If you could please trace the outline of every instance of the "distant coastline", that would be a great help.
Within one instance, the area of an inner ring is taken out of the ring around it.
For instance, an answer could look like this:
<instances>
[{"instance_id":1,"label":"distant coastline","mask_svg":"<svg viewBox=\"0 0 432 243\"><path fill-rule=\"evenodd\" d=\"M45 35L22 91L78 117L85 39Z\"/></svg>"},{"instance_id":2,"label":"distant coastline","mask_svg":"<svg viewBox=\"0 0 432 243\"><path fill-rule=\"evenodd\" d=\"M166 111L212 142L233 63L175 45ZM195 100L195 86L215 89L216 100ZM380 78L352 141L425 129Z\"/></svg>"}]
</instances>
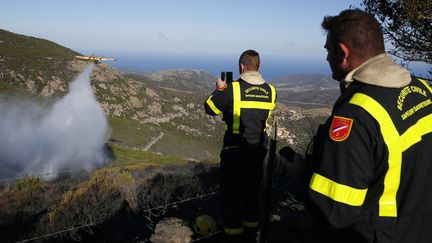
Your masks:
<instances>
[{"instance_id":1,"label":"distant coastline","mask_svg":"<svg viewBox=\"0 0 432 243\"><path fill-rule=\"evenodd\" d=\"M187 57L172 57L136 55L137 56L127 55L112 55L118 60L110 65L122 71L126 71L148 73L164 70L177 69L181 68L202 70L219 77L220 71L233 71L236 78L238 76L237 57L224 58L218 57L219 58ZM312 59L294 59L268 58L263 57L261 61L262 63L261 72L266 79L271 80L276 80L285 76L301 74L313 74L330 75L331 71L324 56L322 60ZM413 74L427 76L427 65L420 63L411 63L407 66Z\"/></svg>"},{"instance_id":2,"label":"distant coastline","mask_svg":"<svg viewBox=\"0 0 432 243\"><path fill-rule=\"evenodd\" d=\"M122 71L131 71L147 73L156 71L182 68L203 70L215 76L219 76L221 71L233 71L236 78L238 75L237 57L229 58L212 58L184 57L167 58L163 57L141 56L128 56L115 56L117 61L109 64L112 66ZM300 74L315 74L330 75L330 70L326 61L312 60L280 60L269 58L262 58L261 63L261 72L266 79L273 80L289 75Z\"/></svg>"}]
</instances>

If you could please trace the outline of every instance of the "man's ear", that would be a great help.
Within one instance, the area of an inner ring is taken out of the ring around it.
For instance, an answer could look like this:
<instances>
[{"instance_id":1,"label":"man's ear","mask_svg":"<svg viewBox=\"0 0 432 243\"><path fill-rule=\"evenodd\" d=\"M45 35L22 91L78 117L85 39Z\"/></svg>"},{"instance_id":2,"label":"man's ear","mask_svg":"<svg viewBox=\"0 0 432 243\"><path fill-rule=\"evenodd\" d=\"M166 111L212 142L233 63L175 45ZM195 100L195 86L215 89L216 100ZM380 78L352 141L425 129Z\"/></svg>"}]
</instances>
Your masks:
<instances>
[{"instance_id":1,"label":"man's ear","mask_svg":"<svg viewBox=\"0 0 432 243\"><path fill-rule=\"evenodd\" d=\"M240 64L240 73L246 72L245 71L245 66L242 64Z\"/></svg>"},{"instance_id":2,"label":"man's ear","mask_svg":"<svg viewBox=\"0 0 432 243\"><path fill-rule=\"evenodd\" d=\"M350 50L349 48L346 44L341 42L342 43L338 43L339 47L341 50L343 54L343 59L344 61L349 58L351 53L350 54Z\"/></svg>"},{"instance_id":3,"label":"man's ear","mask_svg":"<svg viewBox=\"0 0 432 243\"><path fill-rule=\"evenodd\" d=\"M351 69L352 63L352 53L350 52L350 48L344 43L340 42L342 43L338 43L339 47L341 51L341 62L340 64L342 68L347 70L350 69Z\"/></svg>"}]
</instances>

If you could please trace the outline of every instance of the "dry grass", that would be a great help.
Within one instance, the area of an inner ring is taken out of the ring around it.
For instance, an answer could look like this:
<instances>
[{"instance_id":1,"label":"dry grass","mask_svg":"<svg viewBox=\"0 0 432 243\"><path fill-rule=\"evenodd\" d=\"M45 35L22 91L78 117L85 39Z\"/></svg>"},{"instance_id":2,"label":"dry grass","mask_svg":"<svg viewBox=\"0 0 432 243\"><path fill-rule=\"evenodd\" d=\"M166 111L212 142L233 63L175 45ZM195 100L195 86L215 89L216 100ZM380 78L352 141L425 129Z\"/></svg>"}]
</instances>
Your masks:
<instances>
[{"instance_id":1,"label":"dry grass","mask_svg":"<svg viewBox=\"0 0 432 243\"><path fill-rule=\"evenodd\" d=\"M140 163L130 165L105 167L92 172L89 176L77 175L78 179L73 179L73 175L65 179L59 178L54 181L45 181L35 177L27 177L6 188L1 192L0 203L0 234L5 236L5 241L15 241L48 234L82 225L100 225L117 217L119 213L125 210L136 215L142 215L146 220L147 227L153 229L153 218L163 216L167 209L167 205L173 202L198 195L214 189L214 181L209 184L211 170L209 166L200 164L192 164L174 165L163 167L157 165ZM76 240L81 240L80 231L69 231L61 235ZM151 208L158 208L155 210L148 210Z\"/></svg>"}]
</instances>

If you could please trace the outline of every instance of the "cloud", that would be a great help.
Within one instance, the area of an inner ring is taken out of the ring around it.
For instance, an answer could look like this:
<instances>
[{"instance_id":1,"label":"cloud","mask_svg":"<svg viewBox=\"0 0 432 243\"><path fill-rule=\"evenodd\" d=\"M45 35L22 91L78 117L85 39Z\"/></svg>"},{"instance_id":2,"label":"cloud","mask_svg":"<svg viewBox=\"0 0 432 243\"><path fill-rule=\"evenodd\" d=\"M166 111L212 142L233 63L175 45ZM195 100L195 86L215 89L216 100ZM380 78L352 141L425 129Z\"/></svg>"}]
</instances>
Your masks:
<instances>
[{"instance_id":1,"label":"cloud","mask_svg":"<svg viewBox=\"0 0 432 243\"><path fill-rule=\"evenodd\" d=\"M294 41L289 41L291 42L285 41L287 42L283 42L282 45L287 46L297 46L298 44L298 43Z\"/></svg>"},{"instance_id":2,"label":"cloud","mask_svg":"<svg viewBox=\"0 0 432 243\"><path fill-rule=\"evenodd\" d=\"M169 41L170 42L174 40L172 39L165 34L160 32L159 31L158 36L159 38L165 41Z\"/></svg>"}]
</instances>

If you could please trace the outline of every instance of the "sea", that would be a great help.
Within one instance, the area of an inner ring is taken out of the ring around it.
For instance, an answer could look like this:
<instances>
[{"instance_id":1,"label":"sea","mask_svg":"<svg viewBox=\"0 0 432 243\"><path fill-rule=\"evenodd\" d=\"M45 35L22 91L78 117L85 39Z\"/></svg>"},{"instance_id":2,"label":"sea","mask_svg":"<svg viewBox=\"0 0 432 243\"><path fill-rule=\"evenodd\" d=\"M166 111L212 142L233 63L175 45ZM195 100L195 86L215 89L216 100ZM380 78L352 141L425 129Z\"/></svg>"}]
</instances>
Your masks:
<instances>
[{"instance_id":1,"label":"sea","mask_svg":"<svg viewBox=\"0 0 432 243\"><path fill-rule=\"evenodd\" d=\"M233 71L234 77L239 76L238 65L238 56L226 57L199 57L177 56L143 55L124 55L118 54L113 56L117 61L108 64L121 71L126 72L149 73L163 70L182 69L188 69L201 70L209 73L217 77L219 76L221 71ZM322 59L314 58L271 57L261 56L261 66L260 71L266 80L276 80L280 78L292 75L307 74L312 74L331 75L330 68L324 56ZM418 63L412 62L407 65L412 74L428 78L431 77L428 71L430 67L423 63Z\"/></svg>"},{"instance_id":2,"label":"sea","mask_svg":"<svg viewBox=\"0 0 432 243\"><path fill-rule=\"evenodd\" d=\"M218 77L222 71L232 71L235 77L239 76L238 57L174 57L152 56L128 56L116 56L116 61L108 64L121 71L128 72L150 73L162 70L181 69L188 69L201 70L207 72L216 77ZM260 71L264 78L268 80L275 80L289 75L300 74L317 74L330 75L331 72L326 61L310 59L293 59L273 58L261 57L261 64Z\"/></svg>"}]
</instances>

